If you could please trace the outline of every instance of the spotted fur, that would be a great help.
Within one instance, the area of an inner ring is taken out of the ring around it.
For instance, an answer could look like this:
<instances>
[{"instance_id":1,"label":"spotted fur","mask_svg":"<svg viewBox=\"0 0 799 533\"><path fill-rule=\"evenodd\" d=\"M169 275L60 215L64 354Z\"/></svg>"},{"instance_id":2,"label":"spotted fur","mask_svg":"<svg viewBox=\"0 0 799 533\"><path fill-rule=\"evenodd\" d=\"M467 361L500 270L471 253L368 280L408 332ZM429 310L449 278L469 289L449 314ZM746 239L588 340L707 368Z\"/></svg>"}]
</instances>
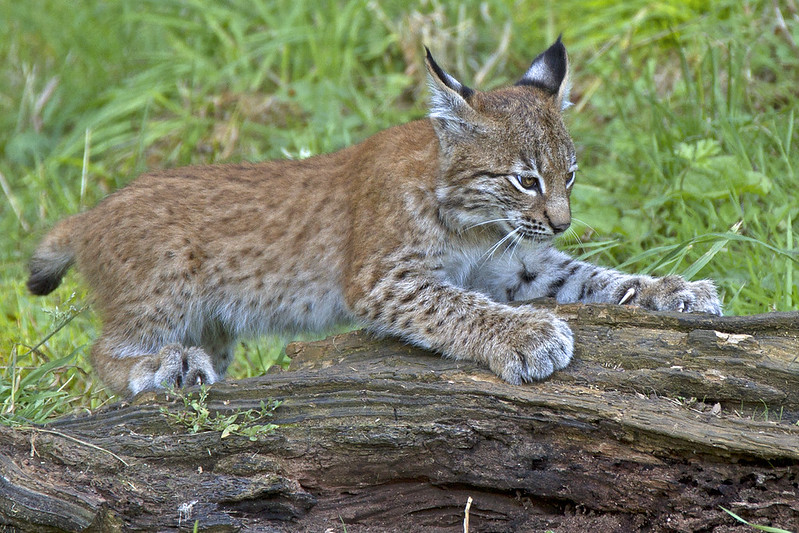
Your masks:
<instances>
[{"instance_id":1,"label":"spotted fur","mask_svg":"<svg viewBox=\"0 0 799 533\"><path fill-rule=\"evenodd\" d=\"M479 361L511 384L543 378L571 362L573 337L566 323L549 311L507 303L547 295L561 302L619 302L655 309L720 313L720 304L712 282L630 275L573 260L548 244L571 223L570 198L577 163L574 146L561 118L568 101L568 60L561 39L536 58L517 85L488 92L468 88L438 66L428 52L431 109L429 118L392 128L344 150L300 161L177 168L145 174L89 211L63 220L45 237L31 259L28 286L35 295L52 292L73 262L91 287L104 327L92 350L93 363L101 378L114 390L131 394L164 386L216 381L225 374L237 338L267 333L321 330L343 322L358 322L379 333L393 335L451 357Z\"/></svg>"}]
</instances>

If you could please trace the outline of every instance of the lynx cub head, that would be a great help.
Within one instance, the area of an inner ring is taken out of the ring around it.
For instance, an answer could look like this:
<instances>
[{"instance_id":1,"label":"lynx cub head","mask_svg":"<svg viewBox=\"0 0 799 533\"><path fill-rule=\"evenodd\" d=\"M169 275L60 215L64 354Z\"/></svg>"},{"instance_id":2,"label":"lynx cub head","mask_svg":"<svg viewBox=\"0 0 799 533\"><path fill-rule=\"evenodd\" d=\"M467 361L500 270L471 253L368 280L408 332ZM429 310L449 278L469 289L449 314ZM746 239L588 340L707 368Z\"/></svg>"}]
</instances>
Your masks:
<instances>
[{"instance_id":1,"label":"lynx cub head","mask_svg":"<svg viewBox=\"0 0 799 533\"><path fill-rule=\"evenodd\" d=\"M566 50L559 37L552 46L536 58L521 79L513 86L486 92L474 90L461 83L436 64L428 50L427 63L431 93L430 116L440 143L442 158L442 177L437 189L442 217L453 230L461 232L479 227L481 231L492 231L511 240L545 241L566 230L571 220L569 200L577 168L574 145L564 125L561 114L568 105L569 69Z\"/></svg>"}]
</instances>

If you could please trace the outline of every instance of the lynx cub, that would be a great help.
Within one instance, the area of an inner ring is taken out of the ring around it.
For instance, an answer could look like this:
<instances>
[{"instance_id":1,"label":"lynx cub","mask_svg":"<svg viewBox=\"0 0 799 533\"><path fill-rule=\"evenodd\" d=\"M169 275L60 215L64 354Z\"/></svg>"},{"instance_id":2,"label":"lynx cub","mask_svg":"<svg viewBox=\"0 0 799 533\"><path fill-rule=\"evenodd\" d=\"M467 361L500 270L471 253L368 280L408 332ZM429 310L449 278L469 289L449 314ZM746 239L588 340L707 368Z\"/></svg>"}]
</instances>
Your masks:
<instances>
[{"instance_id":1,"label":"lynx cub","mask_svg":"<svg viewBox=\"0 0 799 533\"><path fill-rule=\"evenodd\" d=\"M536 58L516 85L488 92L473 91L440 68L427 51L431 103L429 117L381 132L355 146L305 160L180 168L145 174L89 211L63 220L45 237L30 261L29 291L42 296L54 290L69 267L75 262L94 292L105 330L92 348L93 365L110 388L131 394L172 384L214 383L225 374L238 336L316 330L351 320L453 358L479 361L511 384L540 379L569 364L573 349L572 333L566 323L549 311L506 303L548 295L562 302L604 302L639 305L650 309L721 314L720 303L713 282L629 275L571 259L547 243L570 226L570 196L577 168L574 146L560 116L568 97L568 58L560 39Z\"/></svg>"}]
</instances>

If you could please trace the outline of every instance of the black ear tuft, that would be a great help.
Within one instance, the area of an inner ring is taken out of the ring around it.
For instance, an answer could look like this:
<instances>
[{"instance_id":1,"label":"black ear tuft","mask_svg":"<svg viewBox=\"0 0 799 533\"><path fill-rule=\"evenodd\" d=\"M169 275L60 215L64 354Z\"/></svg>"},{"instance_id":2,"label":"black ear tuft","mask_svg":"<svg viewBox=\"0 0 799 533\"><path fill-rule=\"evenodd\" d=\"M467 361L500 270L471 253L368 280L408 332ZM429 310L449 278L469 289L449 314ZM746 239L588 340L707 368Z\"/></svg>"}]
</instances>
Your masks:
<instances>
[{"instance_id":1,"label":"black ear tuft","mask_svg":"<svg viewBox=\"0 0 799 533\"><path fill-rule=\"evenodd\" d=\"M459 94L462 98L467 99L472 96L474 92L471 88L461 83L442 69L434 60L428 47L425 45L426 55L426 60L431 74L441 82L445 86Z\"/></svg>"},{"instance_id":2,"label":"black ear tuft","mask_svg":"<svg viewBox=\"0 0 799 533\"><path fill-rule=\"evenodd\" d=\"M561 91L568 75L568 58L566 49L561 40L562 34L555 43L537 57L535 59L528 70L521 79L517 83L517 85L529 85L541 88L556 96Z\"/></svg>"}]
</instances>

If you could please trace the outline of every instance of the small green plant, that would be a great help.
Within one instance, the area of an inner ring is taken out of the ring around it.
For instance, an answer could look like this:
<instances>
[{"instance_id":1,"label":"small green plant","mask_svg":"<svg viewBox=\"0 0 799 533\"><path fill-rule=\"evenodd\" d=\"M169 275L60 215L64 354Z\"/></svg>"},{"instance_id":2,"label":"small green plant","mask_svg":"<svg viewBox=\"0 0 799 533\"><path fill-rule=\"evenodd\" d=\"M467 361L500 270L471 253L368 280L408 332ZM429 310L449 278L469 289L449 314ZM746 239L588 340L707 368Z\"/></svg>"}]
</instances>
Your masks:
<instances>
[{"instance_id":1,"label":"small green plant","mask_svg":"<svg viewBox=\"0 0 799 533\"><path fill-rule=\"evenodd\" d=\"M764 407L763 418L765 422L769 422L769 410L768 406L765 401L761 399L760 401L761 401Z\"/></svg>"},{"instance_id":2,"label":"small green plant","mask_svg":"<svg viewBox=\"0 0 799 533\"><path fill-rule=\"evenodd\" d=\"M765 526L753 524L738 516L738 515L722 506L720 506L721 509L737 520L757 530L764 531L770 533L793 533L787 530L775 527Z\"/></svg>"},{"instance_id":3,"label":"small green plant","mask_svg":"<svg viewBox=\"0 0 799 533\"><path fill-rule=\"evenodd\" d=\"M192 433L196 433L208 431L221 432L221 438L225 438L231 435L248 437L252 442L274 431L279 426L270 423L266 424L260 423L272 416L273 411L283 403L277 400L261 401L260 409L250 409L242 411L235 411L229 414L215 413L207 406L208 389L207 385L200 385L199 394L195 397L194 393L173 389L169 392L182 401L184 409L177 412L172 412L166 407L161 407L161 413L174 423L183 427Z\"/></svg>"}]
</instances>

